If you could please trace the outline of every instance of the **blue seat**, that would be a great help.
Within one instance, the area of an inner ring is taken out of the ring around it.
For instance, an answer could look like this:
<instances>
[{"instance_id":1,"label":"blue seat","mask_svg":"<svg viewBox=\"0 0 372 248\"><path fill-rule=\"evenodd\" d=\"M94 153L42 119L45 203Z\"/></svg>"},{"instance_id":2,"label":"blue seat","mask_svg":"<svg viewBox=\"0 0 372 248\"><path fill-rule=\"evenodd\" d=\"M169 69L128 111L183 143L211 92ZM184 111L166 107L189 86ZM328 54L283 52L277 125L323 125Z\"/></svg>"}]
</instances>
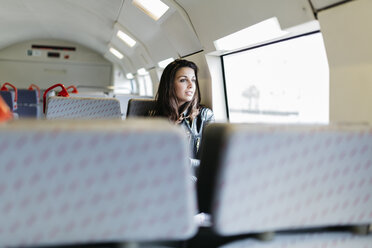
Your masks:
<instances>
[{"instance_id":1,"label":"blue seat","mask_svg":"<svg viewBox=\"0 0 372 248\"><path fill-rule=\"evenodd\" d=\"M9 107L12 112L14 108L13 102L14 104L12 93L9 91L0 91L0 94L3 99Z\"/></svg>"},{"instance_id":2,"label":"blue seat","mask_svg":"<svg viewBox=\"0 0 372 248\"><path fill-rule=\"evenodd\" d=\"M14 112L17 113L20 118L35 118L39 116L40 111L40 107L36 105L32 106L30 106L18 105L18 109Z\"/></svg>"},{"instance_id":3,"label":"blue seat","mask_svg":"<svg viewBox=\"0 0 372 248\"><path fill-rule=\"evenodd\" d=\"M25 104L38 104L39 100L38 99L37 91L35 90L22 89L18 89L18 105Z\"/></svg>"},{"instance_id":4,"label":"blue seat","mask_svg":"<svg viewBox=\"0 0 372 248\"><path fill-rule=\"evenodd\" d=\"M38 96L38 94L36 90L23 89L18 89L18 100L17 98L18 107L15 111L21 119L22 118L35 118L39 117L40 110L40 106Z\"/></svg>"}]
</instances>

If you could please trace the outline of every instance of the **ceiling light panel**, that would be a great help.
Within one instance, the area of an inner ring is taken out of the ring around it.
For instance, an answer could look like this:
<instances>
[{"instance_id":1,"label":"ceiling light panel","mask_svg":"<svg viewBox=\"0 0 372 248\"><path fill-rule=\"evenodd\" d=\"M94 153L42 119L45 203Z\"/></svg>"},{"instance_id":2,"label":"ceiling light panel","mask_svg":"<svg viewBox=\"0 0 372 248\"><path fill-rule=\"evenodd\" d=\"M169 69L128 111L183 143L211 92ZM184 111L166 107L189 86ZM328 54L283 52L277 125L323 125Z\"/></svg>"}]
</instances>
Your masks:
<instances>
[{"instance_id":1,"label":"ceiling light panel","mask_svg":"<svg viewBox=\"0 0 372 248\"><path fill-rule=\"evenodd\" d=\"M119 30L118 29L117 36L119 38L130 47L131 47L135 46L136 42L135 40L125 33L123 31Z\"/></svg>"},{"instance_id":2,"label":"ceiling light panel","mask_svg":"<svg viewBox=\"0 0 372 248\"><path fill-rule=\"evenodd\" d=\"M156 21L162 16L164 15L169 8L169 6L168 6L161 1L159 0L133 0L132 3L134 5L145 13L149 16Z\"/></svg>"},{"instance_id":3,"label":"ceiling light panel","mask_svg":"<svg viewBox=\"0 0 372 248\"><path fill-rule=\"evenodd\" d=\"M109 51L119 59L121 59L125 56L124 55L114 48L112 46L111 48L110 46Z\"/></svg>"}]
</instances>

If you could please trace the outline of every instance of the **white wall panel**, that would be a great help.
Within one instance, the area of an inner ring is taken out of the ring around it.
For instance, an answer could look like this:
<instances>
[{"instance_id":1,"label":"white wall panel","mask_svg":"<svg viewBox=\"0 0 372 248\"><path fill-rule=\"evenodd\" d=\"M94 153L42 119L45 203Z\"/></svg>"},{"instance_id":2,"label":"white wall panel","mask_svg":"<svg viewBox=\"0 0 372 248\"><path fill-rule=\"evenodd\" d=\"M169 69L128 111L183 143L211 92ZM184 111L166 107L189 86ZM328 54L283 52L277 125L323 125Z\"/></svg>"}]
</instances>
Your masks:
<instances>
[{"instance_id":1,"label":"white wall panel","mask_svg":"<svg viewBox=\"0 0 372 248\"><path fill-rule=\"evenodd\" d=\"M213 41L272 17L276 16L280 23L282 29L288 28L314 20L313 12L309 3L307 0L248 0L235 0L231 1L223 0L176 0L185 10L188 14L204 49L208 53L215 50L213 45Z\"/></svg>"},{"instance_id":2,"label":"white wall panel","mask_svg":"<svg viewBox=\"0 0 372 248\"><path fill-rule=\"evenodd\" d=\"M52 40L36 40L21 43L14 45L0 51L0 83L9 82L20 88L27 88L32 82L42 88L46 88L56 83L61 83L67 86L71 84L77 85L106 86L111 84L112 70L112 64L105 59L99 54L89 49L77 44L67 42ZM75 47L77 51L50 50L38 49L31 49L32 44L55 46ZM61 58L47 58L47 52L55 52L60 53ZM27 51L33 51L36 56L28 56ZM67 59L63 58L66 54L70 57Z\"/></svg>"},{"instance_id":3,"label":"white wall panel","mask_svg":"<svg viewBox=\"0 0 372 248\"><path fill-rule=\"evenodd\" d=\"M368 0L359 0L355 1L351 1L342 5L319 12L318 16L326 48L330 69L330 122L367 122L372 123L372 51L371 47L372 41L372 18L371 13L372 5L372 1Z\"/></svg>"}]
</instances>

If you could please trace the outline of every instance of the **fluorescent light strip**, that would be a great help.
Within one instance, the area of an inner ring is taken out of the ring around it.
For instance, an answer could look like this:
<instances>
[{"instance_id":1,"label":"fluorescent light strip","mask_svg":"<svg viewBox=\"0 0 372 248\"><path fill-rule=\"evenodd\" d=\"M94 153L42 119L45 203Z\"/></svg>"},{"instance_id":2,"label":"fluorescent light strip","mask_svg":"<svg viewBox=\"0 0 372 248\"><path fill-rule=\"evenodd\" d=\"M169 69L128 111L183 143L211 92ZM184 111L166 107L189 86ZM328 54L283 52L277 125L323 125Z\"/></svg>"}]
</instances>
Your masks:
<instances>
[{"instance_id":1,"label":"fluorescent light strip","mask_svg":"<svg viewBox=\"0 0 372 248\"><path fill-rule=\"evenodd\" d=\"M166 13L165 12L169 9L169 6L168 6L161 1L159 0L133 0L132 3L134 5L145 13L149 16L156 21L162 16Z\"/></svg>"},{"instance_id":2,"label":"fluorescent light strip","mask_svg":"<svg viewBox=\"0 0 372 248\"><path fill-rule=\"evenodd\" d=\"M130 47L133 47L136 43L136 41L128 35L122 31L120 30L118 30L117 34L117 38L118 37L123 41Z\"/></svg>"},{"instance_id":3,"label":"fluorescent light strip","mask_svg":"<svg viewBox=\"0 0 372 248\"><path fill-rule=\"evenodd\" d=\"M266 41L281 37L289 33L281 30L280 25L276 16L251 26L229 35L214 41L214 45L218 51L228 51L244 47L246 47Z\"/></svg>"},{"instance_id":4,"label":"fluorescent light strip","mask_svg":"<svg viewBox=\"0 0 372 248\"><path fill-rule=\"evenodd\" d=\"M110 46L109 51L119 59L121 59L125 56L117 50L112 47L111 48Z\"/></svg>"},{"instance_id":5,"label":"fluorescent light strip","mask_svg":"<svg viewBox=\"0 0 372 248\"><path fill-rule=\"evenodd\" d=\"M166 59L162 61L158 62L158 66L161 68L165 68L168 64L174 61L174 60L173 58L169 58L167 59Z\"/></svg>"}]
</instances>

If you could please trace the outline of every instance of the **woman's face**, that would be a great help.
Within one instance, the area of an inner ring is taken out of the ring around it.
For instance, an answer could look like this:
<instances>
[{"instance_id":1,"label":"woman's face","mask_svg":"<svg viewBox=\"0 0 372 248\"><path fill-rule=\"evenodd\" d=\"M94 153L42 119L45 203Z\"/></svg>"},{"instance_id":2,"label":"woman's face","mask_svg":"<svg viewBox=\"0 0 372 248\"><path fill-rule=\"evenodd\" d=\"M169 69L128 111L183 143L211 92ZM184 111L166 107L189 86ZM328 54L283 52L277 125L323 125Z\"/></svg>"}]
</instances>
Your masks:
<instances>
[{"instance_id":1,"label":"woman's face","mask_svg":"<svg viewBox=\"0 0 372 248\"><path fill-rule=\"evenodd\" d=\"M179 106L183 105L183 104L192 100L195 93L196 85L196 78L195 73L193 69L189 67L181 67L176 73L174 81L174 85L177 98L178 102L179 102Z\"/></svg>"}]
</instances>

